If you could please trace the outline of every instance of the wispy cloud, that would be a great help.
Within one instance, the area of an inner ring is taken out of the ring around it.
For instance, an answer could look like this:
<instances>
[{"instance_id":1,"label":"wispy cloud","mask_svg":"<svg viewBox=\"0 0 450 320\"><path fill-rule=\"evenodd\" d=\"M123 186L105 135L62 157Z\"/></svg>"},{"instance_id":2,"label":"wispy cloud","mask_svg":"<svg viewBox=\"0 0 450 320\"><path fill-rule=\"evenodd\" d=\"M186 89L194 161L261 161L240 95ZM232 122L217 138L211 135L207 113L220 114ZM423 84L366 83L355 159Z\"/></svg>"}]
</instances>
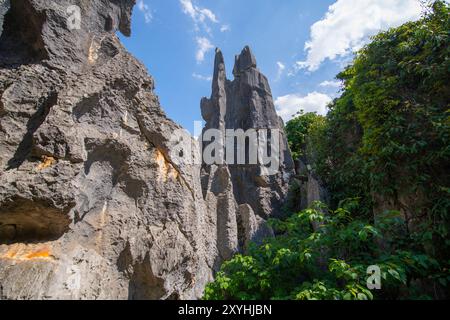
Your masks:
<instances>
[{"instance_id":1,"label":"wispy cloud","mask_svg":"<svg viewBox=\"0 0 450 320\"><path fill-rule=\"evenodd\" d=\"M324 81L318 85L321 87L327 87L338 88L342 87L342 82L340 81Z\"/></svg>"},{"instance_id":2,"label":"wispy cloud","mask_svg":"<svg viewBox=\"0 0 450 320\"><path fill-rule=\"evenodd\" d=\"M286 122L292 119L295 114L301 110L303 110L306 112L317 112L318 114L325 115L327 112L327 105L332 101L331 97L325 94L317 92L313 92L304 96L297 94L290 94L283 96L279 97L275 100L275 104L278 115L283 118Z\"/></svg>"},{"instance_id":3,"label":"wispy cloud","mask_svg":"<svg viewBox=\"0 0 450 320\"><path fill-rule=\"evenodd\" d=\"M137 5L137 6L140 12L141 11L144 16L145 21L146 23L150 23L153 19L153 16L150 7L143 1L145 0L138 0Z\"/></svg>"},{"instance_id":4,"label":"wispy cloud","mask_svg":"<svg viewBox=\"0 0 450 320\"><path fill-rule=\"evenodd\" d=\"M231 29L229 25L222 25L220 29L220 32L223 32L221 33L226 32L231 30Z\"/></svg>"},{"instance_id":5,"label":"wispy cloud","mask_svg":"<svg viewBox=\"0 0 450 320\"><path fill-rule=\"evenodd\" d=\"M286 68L285 64L279 61L275 64L277 64L277 73L275 81L279 81L282 75Z\"/></svg>"},{"instance_id":6,"label":"wispy cloud","mask_svg":"<svg viewBox=\"0 0 450 320\"><path fill-rule=\"evenodd\" d=\"M329 7L328 11L323 19L313 24L311 28L310 39L305 45L305 50L307 53L307 57L305 61L298 61L296 64L296 69L306 69L311 72L316 71L325 60L333 60L344 57L361 48L368 40L370 36L374 35L380 31L403 24L404 22L420 18L422 9L419 1L415 0L337 0L334 4Z\"/></svg>"},{"instance_id":7,"label":"wispy cloud","mask_svg":"<svg viewBox=\"0 0 450 320\"><path fill-rule=\"evenodd\" d=\"M191 0L180 0L182 7L183 12L191 17L194 23L197 30L199 30L200 26L204 28L207 33L211 33L211 29L207 23L219 23L219 21L214 13L209 9L200 7L193 4Z\"/></svg>"},{"instance_id":8,"label":"wispy cloud","mask_svg":"<svg viewBox=\"0 0 450 320\"><path fill-rule=\"evenodd\" d=\"M196 59L197 63L200 63L204 61L205 55L207 52L213 49L214 49L214 45L211 44L210 40L204 37L198 37L196 38L197 46Z\"/></svg>"},{"instance_id":9,"label":"wispy cloud","mask_svg":"<svg viewBox=\"0 0 450 320\"><path fill-rule=\"evenodd\" d=\"M212 77L210 76L206 76L195 73L194 74L193 72L192 77L198 80L207 81L211 81L212 79Z\"/></svg>"},{"instance_id":10,"label":"wispy cloud","mask_svg":"<svg viewBox=\"0 0 450 320\"><path fill-rule=\"evenodd\" d=\"M211 26L219 24L219 20L214 12L208 8L197 5L195 3L193 0L179 0L182 8L183 13L189 16L192 20L194 22L196 34L199 35L195 38L196 40L197 49L196 54L196 60L198 64L204 61L206 53L213 49L215 45L211 44L212 32ZM222 32L228 31L230 29L229 25L222 25L219 30Z\"/></svg>"}]
</instances>

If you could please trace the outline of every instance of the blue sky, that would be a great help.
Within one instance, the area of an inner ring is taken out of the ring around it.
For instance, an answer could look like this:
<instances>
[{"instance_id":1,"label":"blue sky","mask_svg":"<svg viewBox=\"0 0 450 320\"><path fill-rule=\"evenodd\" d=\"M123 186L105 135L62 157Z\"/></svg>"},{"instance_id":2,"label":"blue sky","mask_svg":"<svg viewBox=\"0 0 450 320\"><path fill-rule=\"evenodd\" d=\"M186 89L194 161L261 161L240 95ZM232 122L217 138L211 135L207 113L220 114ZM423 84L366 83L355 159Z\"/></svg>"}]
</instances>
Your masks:
<instances>
[{"instance_id":1,"label":"blue sky","mask_svg":"<svg viewBox=\"0 0 450 320\"><path fill-rule=\"evenodd\" d=\"M278 113L286 120L301 109L326 113L326 104L339 93L339 84L333 78L351 59L352 53L366 43L369 37L380 31L420 17L421 8L417 0L194 0L138 0L133 15L131 38L120 37L128 50L144 63L156 82L156 92L167 115L192 133L195 121L201 120L200 109L200 98L210 95L215 46L224 52L229 80L233 78L231 73L235 57L246 44L251 47L257 59L258 66L269 79Z\"/></svg>"}]
</instances>

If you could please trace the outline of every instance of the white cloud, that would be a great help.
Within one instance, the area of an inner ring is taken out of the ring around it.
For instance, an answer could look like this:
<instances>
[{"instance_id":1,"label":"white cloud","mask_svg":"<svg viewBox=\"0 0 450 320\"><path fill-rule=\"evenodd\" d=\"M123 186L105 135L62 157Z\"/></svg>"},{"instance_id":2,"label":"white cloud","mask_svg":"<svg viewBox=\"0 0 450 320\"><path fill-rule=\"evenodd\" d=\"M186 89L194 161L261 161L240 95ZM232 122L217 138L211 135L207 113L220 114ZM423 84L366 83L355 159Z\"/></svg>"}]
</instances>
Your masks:
<instances>
[{"instance_id":1,"label":"white cloud","mask_svg":"<svg viewBox=\"0 0 450 320\"><path fill-rule=\"evenodd\" d=\"M285 64L283 64L283 63L279 61L275 64L277 64L277 72L276 81L280 80L281 77L283 73L286 68Z\"/></svg>"},{"instance_id":2,"label":"white cloud","mask_svg":"<svg viewBox=\"0 0 450 320\"><path fill-rule=\"evenodd\" d=\"M202 31L206 32L210 39L212 35L210 24L218 24L219 20L217 17L210 9L198 6L191 0L179 0L184 14L188 15L193 21L195 25L195 30L198 35ZM205 54L209 51L214 48L209 39L205 37L196 37L197 49L196 56L196 60L198 64L204 61ZM219 31L224 32L230 30L229 25L222 25Z\"/></svg>"},{"instance_id":3,"label":"white cloud","mask_svg":"<svg viewBox=\"0 0 450 320\"><path fill-rule=\"evenodd\" d=\"M143 13L144 17L146 23L150 23L152 21L153 17L150 7L143 1L145 0L138 0L137 5L138 9Z\"/></svg>"},{"instance_id":4,"label":"white cloud","mask_svg":"<svg viewBox=\"0 0 450 320\"><path fill-rule=\"evenodd\" d=\"M206 76L195 73L192 74L193 78L198 79L196 80L211 81L212 79L212 77L210 76Z\"/></svg>"},{"instance_id":5,"label":"white cloud","mask_svg":"<svg viewBox=\"0 0 450 320\"><path fill-rule=\"evenodd\" d=\"M206 20L207 19L214 23L218 23L219 22L216 17L214 13L210 10L205 8L200 8L194 7L198 12L197 16L199 17L199 21L202 22Z\"/></svg>"},{"instance_id":6,"label":"white cloud","mask_svg":"<svg viewBox=\"0 0 450 320\"><path fill-rule=\"evenodd\" d=\"M228 25L222 25L220 29L220 32L223 32L221 33L225 32L230 31L230 26Z\"/></svg>"},{"instance_id":7,"label":"white cloud","mask_svg":"<svg viewBox=\"0 0 450 320\"><path fill-rule=\"evenodd\" d=\"M301 70L305 68L312 72L318 69L323 62L327 59L333 60L337 58L346 56L359 49L366 43L369 37L378 33L379 31L398 26L407 21L419 19L422 9L419 1L415 0L337 0L334 4L329 7L328 11L323 19L313 24L311 28L310 39L305 45L305 49L307 53L306 61L300 61L296 63L296 68Z\"/></svg>"},{"instance_id":8,"label":"white cloud","mask_svg":"<svg viewBox=\"0 0 450 320\"><path fill-rule=\"evenodd\" d=\"M192 3L192 0L179 0L182 6L183 12L191 17L195 24L197 31L199 30L199 25L202 25L206 32L209 33L212 31L208 25L208 22L214 23L218 23L219 21L214 13L210 9L198 7Z\"/></svg>"},{"instance_id":9,"label":"white cloud","mask_svg":"<svg viewBox=\"0 0 450 320\"><path fill-rule=\"evenodd\" d=\"M340 88L342 87L342 82L340 81L324 81L318 85L321 87L325 87Z\"/></svg>"},{"instance_id":10,"label":"white cloud","mask_svg":"<svg viewBox=\"0 0 450 320\"><path fill-rule=\"evenodd\" d=\"M302 96L298 94L291 94L279 97L275 100L275 104L278 115L284 119L282 120L287 121L291 120L294 115L301 110L303 110L306 112L317 112L318 114L325 115L327 112L326 106L332 101L331 97L325 94L316 92L312 92L305 96Z\"/></svg>"},{"instance_id":11,"label":"white cloud","mask_svg":"<svg viewBox=\"0 0 450 320\"><path fill-rule=\"evenodd\" d=\"M200 63L204 61L205 54L209 51L213 49L214 49L214 47L208 39L204 37L197 37L196 40L197 44L197 48L196 59L197 63Z\"/></svg>"}]
</instances>

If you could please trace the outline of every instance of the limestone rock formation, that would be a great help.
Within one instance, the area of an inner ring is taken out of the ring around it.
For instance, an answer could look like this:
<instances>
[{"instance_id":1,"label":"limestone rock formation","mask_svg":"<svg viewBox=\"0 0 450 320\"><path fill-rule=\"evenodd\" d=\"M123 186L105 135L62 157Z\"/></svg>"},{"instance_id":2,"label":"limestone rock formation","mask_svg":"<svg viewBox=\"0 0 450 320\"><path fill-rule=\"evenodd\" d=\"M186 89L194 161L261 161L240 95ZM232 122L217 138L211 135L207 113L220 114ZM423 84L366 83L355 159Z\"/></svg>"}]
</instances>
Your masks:
<instances>
[{"instance_id":1,"label":"limestone rock formation","mask_svg":"<svg viewBox=\"0 0 450 320\"><path fill-rule=\"evenodd\" d=\"M241 148L237 147L234 152L244 152L245 164L240 164L234 159L226 159L221 163L204 163L202 170L202 187L208 210L212 215L216 214L217 219L225 219L223 211L224 205L219 202L226 202L226 206L233 209L227 210L227 226L226 230L237 229L237 233L222 230L223 224L217 223L219 237L218 242L222 244L222 248L219 252L221 257L227 258L230 253L245 249L250 240L257 242L272 234L265 224L265 218L282 216L282 208L288 193L289 183L295 172L294 164L289 150L282 120L276 113L270 88L267 78L257 69L256 60L249 47L245 47L240 55L236 56L233 72L235 80L231 81L226 78L224 58L220 50L216 49L211 98L202 98L201 105L202 116L207 123L202 134L203 139L202 143L204 152L212 143L206 137L211 130L220 132L219 143L224 149L216 152L226 154L226 138L228 130L256 130L258 139L264 130L281 133L278 145L271 149L279 154L276 158L277 170L271 174L266 174L265 167L262 163L250 163L250 145L260 141L250 137Z\"/></svg>"},{"instance_id":2,"label":"limestone rock formation","mask_svg":"<svg viewBox=\"0 0 450 320\"><path fill-rule=\"evenodd\" d=\"M191 165L175 164L169 152L192 138L175 140L171 138L174 131L182 129L166 117L153 91L154 83L143 65L125 51L114 32L118 30L125 35L130 35L130 19L135 0L50 1L46 0L13 0L9 9L0 12L4 21L0 44L0 299L177 299L201 297L206 281L211 280L213 267L217 254L215 238L208 236L214 222L205 209L200 182L200 168ZM75 11L67 9L74 4L79 6L81 17L80 29L69 27L68 20Z\"/></svg>"},{"instance_id":3,"label":"limestone rock formation","mask_svg":"<svg viewBox=\"0 0 450 320\"><path fill-rule=\"evenodd\" d=\"M251 242L253 242L256 244L262 244L262 241L267 238L274 237L273 229L269 227L264 219L254 214L253 210L248 204L244 204L239 206L239 214L243 228L243 233L242 246L245 251Z\"/></svg>"},{"instance_id":4,"label":"limestone rock formation","mask_svg":"<svg viewBox=\"0 0 450 320\"><path fill-rule=\"evenodd\" d=\"M46 0L5 0L0 3L0 18L3 22L0 43L0 299L184 299L201 297L205 286L223 261L247 247L250 241L259 241L273 234L263 219L280 214L293 167L284 134L279 145L281 164L275 175L263 176L264 167L221 164L209 166L183 160L199 158L199 144L165 115L154 92L154 82L142 64L126 52L115 33L130 34L130 19L135 0L50 1ZM229 128L282 129L282 122L276 115L267 79L256 68L255 58L247 47L237 59L232 83L226 79L223 58L219 50L216 57L212 99L202 100L202 112L208 127L223 131Z\"/></svg>"}]
</instances>

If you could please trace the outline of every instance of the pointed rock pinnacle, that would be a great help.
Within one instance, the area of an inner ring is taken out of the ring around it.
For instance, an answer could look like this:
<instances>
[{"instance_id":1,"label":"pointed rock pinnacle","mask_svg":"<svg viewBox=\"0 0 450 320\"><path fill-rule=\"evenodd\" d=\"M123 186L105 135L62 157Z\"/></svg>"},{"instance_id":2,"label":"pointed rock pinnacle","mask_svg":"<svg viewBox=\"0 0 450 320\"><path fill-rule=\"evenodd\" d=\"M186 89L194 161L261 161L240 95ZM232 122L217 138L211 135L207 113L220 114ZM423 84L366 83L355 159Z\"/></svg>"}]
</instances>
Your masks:
<instances>
[{"instance_id":1,"label":"pointed rock pinnacle","mask_svg":"<svg viewBox=\"0 0 450 320\"><path fill-rule=\"evenodd\" d=\"M253 54L249 46L245 46L241 53L235 57L235 65L233 70L233 74L236 78L237 77L243 72L251 68L256 68L257 65L255 56Z\"/></svg>"}]
</instances>

